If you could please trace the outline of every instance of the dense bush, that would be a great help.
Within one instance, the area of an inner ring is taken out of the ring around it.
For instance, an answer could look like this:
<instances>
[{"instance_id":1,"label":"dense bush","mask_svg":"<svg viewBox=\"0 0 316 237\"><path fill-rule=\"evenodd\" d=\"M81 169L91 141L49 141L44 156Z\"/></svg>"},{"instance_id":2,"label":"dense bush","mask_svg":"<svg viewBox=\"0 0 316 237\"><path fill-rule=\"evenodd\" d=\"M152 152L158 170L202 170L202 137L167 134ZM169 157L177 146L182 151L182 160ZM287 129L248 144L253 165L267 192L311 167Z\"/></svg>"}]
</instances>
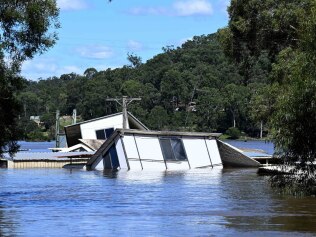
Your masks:
<instances>
[{"instance_id":1,"label":"dense bush","mask_svg":"<svg viewBox=\"0 0 316 237\"><path fill-rule=\"evenodd\" d=\"M238 128L234 127L231 127L227 129L226 133L229 137L231 139L236 139L240 138L241 134L241 132Z\"/></svg>"}]
</instances>

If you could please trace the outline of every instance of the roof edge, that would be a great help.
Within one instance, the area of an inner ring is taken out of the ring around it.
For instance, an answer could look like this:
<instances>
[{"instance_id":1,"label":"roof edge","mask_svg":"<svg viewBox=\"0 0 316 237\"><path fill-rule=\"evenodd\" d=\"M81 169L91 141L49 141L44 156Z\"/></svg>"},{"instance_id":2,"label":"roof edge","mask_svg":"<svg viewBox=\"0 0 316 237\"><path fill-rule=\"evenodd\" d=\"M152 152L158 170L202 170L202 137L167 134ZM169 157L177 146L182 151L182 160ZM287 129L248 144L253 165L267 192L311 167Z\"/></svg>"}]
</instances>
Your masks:
<instances>
[{"instance_id":1,"label":"roof edge","mask_svg":"<svg viewBox=\"0 0 316 237\"><path fill-rule=\"evenodd\" d=\"M113 114L112 114L96 118L84 121L74 124L63 127L66 128L79 125L95 121L102 119L113 117L119 115L120 115L123 113L121 112Z\"/></svg>"},{"instance_id":2,"label":"roof edge","mask_svg":"<svg viewBox=\"0 0 316 237\"><path fill-rule=\"evenodd\" d=\"M121 134L129 134L146 135L165 136L172 136L191 137L200 137L217 138L223 134L221 133L215 133L195 132L189 132L169 131L164 131L146 130L126 129L121 129L117 128L116 131Z\"/></svg>"}]
</instances>

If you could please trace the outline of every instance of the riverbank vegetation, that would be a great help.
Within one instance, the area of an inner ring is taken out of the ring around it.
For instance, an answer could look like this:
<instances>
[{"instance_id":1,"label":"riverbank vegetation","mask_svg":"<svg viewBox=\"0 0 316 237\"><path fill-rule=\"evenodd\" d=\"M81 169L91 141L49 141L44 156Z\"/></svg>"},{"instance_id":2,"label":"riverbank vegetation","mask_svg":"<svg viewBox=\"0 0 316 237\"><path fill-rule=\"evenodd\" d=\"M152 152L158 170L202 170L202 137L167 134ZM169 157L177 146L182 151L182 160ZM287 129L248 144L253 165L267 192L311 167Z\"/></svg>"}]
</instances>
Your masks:
<instances>
[{"instance_id":1,"label":"riverbank vegetation","mask_svg":"<svg viewBox=\"0 0 316 237\"><path fill-rule=\"evenodd\" d=\"M236 62L246 81L252 80L252 74L253 68L263 55L267 55L272 64L268 75L269 82L263 90L262 96L254 99L268 106L269 100L273 102L272 110L268 113L263 108L262 115L270 120L270 130L274 136L276 148L281 151L280 156L283 160L283 167L286 172L291 166L291 171L284 175L273 176L271 180L273 185L288 191L316 194L316 170L314 165L316 154L316 48L316 2L311 0L295 1L275 1L269 0L265 1L254 0L250 1L232 1L229 9L230 19L228 28L220 30L221 41L225 47L225 53ZM261 112L257 115L261 118Z\"/></svg>"},{"instance_id":2,"label":"riverbank vegetation","mask_svg":"<svg viewBox=\"0 0 316 237\"><path fill-rule=\"evenodd\" d=\"M98 71L93 68L86 69L84 75L70 74L33 81L25 81L27 86L18 97L23 105L23 112L20 116L28 119L32 116L40 116L43 123L47 124L47 130L54 126L55 112L59 109L62 115L71 115L74 108L84 121L85 120L121 111L117 104L105 101L110 97L119 97L123 95L143 98L140 102L131 104L129 110L151 129L166 130L180 130L228 133L232 138L238 138L242 130L247 136L260 137L261 122L263 122L263 135L267 133L267 121L258 116L258 109L262 88L268 85L267 74L271 67L269 58L263 56L253 72L254 78L247 83L236 66L224 53L218 39L218 33L196 37L177 48L169 46L165 47L162 53L143 63L137 55L132 54L128 55L129 64L121 68Z\"/></svg>"}]
</instances>

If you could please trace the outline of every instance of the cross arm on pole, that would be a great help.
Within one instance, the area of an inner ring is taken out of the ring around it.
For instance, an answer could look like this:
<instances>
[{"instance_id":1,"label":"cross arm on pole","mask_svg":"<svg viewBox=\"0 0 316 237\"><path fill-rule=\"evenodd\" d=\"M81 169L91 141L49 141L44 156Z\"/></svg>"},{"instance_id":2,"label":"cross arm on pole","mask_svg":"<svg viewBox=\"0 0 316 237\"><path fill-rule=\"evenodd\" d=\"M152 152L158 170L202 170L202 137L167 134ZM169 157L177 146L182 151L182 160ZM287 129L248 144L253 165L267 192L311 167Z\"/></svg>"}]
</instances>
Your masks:
<instances>
[{"instance_id":1,"label":"cross arm on pole","mask_svg":"<svg viewBox=\"0 0 316 237\"><path fill-rule=\"evenodd\" d=\"M105 100L110 102L113 101L114 101L118 103L118 104L122 106L122 105L119 101L119 100L114 98L110 98Z\"/></svg>"},{"instance_id":2,"label":"cross arm on pole","mask_svg":"<svg viewBox=\"0 0 316 237\"><path fill-rule=\"evenodd\" d=\"M127 104L128 105L133 101L141 101L141 98L133 98L129 99L129 100Z\"/></svg>"}]
</instances>

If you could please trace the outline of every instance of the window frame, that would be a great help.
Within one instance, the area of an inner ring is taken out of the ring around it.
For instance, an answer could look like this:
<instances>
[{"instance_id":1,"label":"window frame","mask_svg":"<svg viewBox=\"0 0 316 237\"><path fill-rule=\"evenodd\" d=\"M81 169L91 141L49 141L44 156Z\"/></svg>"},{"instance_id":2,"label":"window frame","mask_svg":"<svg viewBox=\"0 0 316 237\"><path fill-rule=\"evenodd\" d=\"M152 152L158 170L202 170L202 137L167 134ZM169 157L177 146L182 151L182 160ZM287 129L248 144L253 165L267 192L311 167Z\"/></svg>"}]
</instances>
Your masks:
<instances>
[{"instance_id":1,"label":"window frame","mask_svg":"<svg viewBox=\"0 0 316 237\"><path fill-rule=\"evenodd\" d=\"M114 131L114 127L108 127L110 128L106 128L95 130L96 138L97 139L101 140L105 140L105 139L109 138ZM99 132L103 132L103 134L102 138L98 138L98 133L101 133ZM106 131L108 130L112 130L112 131L109 136L107 136L107 132ZM104 135L104 139L103 137Z\"/></svg>"},{"instance_id":2,"label":"window frame","mask_svg":"<svg viewBox=\"0 0 316 237\"><path fill-rule=\"evenodd\" d=\"M178 137L159 137L159 141L163 157L165 161L172 162L177 162L188 161L188 157L182 139ZM176 141L179 145L180 143L180 152L176 152L175 149L175 148L172 143L172 141ZM162 144L166 141L169 142L164 144ZM170 157L170 156L170 151L172 155L172 157ZM167 143L168 147L166 147L166 145ZM168 150L168 151L166 150L167 148ZM180 157L179 155L180 153Z\"/></svg>"}]
</instances>

